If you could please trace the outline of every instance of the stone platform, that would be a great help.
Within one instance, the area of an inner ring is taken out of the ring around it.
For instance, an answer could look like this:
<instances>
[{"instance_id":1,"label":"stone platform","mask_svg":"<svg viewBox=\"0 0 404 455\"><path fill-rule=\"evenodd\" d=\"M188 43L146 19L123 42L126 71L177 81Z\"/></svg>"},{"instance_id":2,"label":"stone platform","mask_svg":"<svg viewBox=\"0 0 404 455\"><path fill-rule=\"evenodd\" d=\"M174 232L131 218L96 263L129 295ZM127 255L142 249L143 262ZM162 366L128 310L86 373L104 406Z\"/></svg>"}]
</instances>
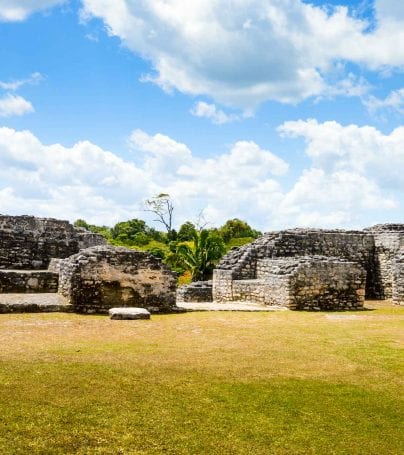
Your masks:
<instances>
[{"instance_id":1,"label":"stone platform","mask_svg":"<svg viewBox=\"0 0 404 455\"><path fill-rule=\"evenodd\" d=\"M67 303L66 299L58 294L47 293L43 294L39 293L35 294L13 294L0 294L0 314L11 313L25 313L58 312L73 312L73 307Z\"/></svg>"}]
</instances>

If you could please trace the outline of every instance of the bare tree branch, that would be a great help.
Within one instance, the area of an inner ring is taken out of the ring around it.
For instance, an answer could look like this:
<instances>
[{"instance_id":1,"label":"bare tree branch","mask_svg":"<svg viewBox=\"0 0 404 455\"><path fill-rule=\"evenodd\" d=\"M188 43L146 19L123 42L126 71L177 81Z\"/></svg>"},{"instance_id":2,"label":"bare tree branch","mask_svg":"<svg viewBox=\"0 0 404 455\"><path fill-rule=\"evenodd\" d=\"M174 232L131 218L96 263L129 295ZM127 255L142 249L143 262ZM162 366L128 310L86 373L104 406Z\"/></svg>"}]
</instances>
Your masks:
<instances>
[{"instance_id":1,"label":"bare tree branch","mask_svg":"<svg viewBox=\"0 0 404 455\"><path fill-rule=\"evenodd\" d=\"M157 218L153 220L157 222L162 223L169 234L172 230L172 223L174 207L170 198L169 194L162 193L158 195L146 200L144 203L144 211L150 212L157 216Z\"/></svg>"}]
</instances>

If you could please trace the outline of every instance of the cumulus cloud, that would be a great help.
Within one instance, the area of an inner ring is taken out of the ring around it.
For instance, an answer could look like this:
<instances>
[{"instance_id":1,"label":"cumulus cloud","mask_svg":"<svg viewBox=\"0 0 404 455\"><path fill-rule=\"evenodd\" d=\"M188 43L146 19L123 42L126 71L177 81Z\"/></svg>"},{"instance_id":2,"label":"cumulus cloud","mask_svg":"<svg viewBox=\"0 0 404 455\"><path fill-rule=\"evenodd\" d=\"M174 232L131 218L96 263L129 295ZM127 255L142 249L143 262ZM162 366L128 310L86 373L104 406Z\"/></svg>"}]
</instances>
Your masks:
<instances>
[{"instance_id":1,"label":"cumulus cloud","mask_svg":"<svg viewBox=\"0 0 404 455\"><path fill-rule=\"evenodd\" d=\"M34 112L34 108L30 102L23 98L23 97L11 94L7 94L4 96L0 97L0 117L20 116L25 114Z\"/></svg>"},{"instance_id":2,"label":"cumulus cloud","mask_svg":"<svg viewBox=\"0 0 404 455\"><path fill-rule=\"evenodd\" d=\"M117 221L143 215L139 210L144 199L158 193L167 192L176 200L176 215L179 222L194 217L204 207L209 220L219 223L259 207L259 213L269 213L269 207L276 203L280 194L280 186L272 177L287 172L288 166L284 161L252 142L240 141L233 145L228 153L209 159L195 157L187 146L161 134L151 135L136 129L130 136L129 143L134 157L133 161L127 161L87 141L79 142L69 149L60 144L44 145L29 131L18 131L8 128L0 128L0 213L29 213L73 219L81 217L93 222L112 224Z\"/></svg>"},{"instance_id":3,"label":"cumulus cloud","mask_svg":"<svg viewBox=\"0 0 404 455\"><path fill-rule=\"evenodd\" d=\"M322 96L330 93L329 76L335 71L334 62L345 61L362 64L373 70L381 70L387 67L404 68L404 47L396 45L404 40L404 4L397 0L376 0L375 7L376 22L370 32L368 22L350 15L346 7L339 6L329 10L298 0L195 0L191 2L183 0L151 1L147 0L83 0L83 16L102 18L109 33L120 38L130 50L151 61L155 72L143 78L158 84L166 90L175 89L188 94L209 96L222 104L250 110L266 100L295 103L312 96ZM338 87L337 92L354 96L364 91L364 84L353 83L349 75L341 75L341 81L332 83Z\"/></svg>"},{"instance_id":4,"label":"cumulus cloud","mask_svg":"<svg viewBox=\"0 0 404 455\"><path fill-rule=\"evenodd\" d=\"M62 3L66 0L0 0L0 21L22 21L26 19L29 15L37 11L44 10L52 7Z\"/></svg>"},{"instance_id":5,"label":"cumulus cloud","mask_svg":"<svg viewBox=\"0 0 404 455\"><path fill-rule=\"evenodd\" d=\"M390 133L386 135L373 127L352 125L344 126L334 121L320 123L313 119L305 121L301 120L286 122L278 128L279 132L286 136L303 137L307 143L306 152L315 166L328 171L353 171L369 177L383 187L404 188L404 175L402 171L404 160L404 125L395 129Z\"/></svg>"},{"instance_id":6,"label":"cumulus cloud","mask_svg":"<svg viewBox=\"0 0 404 455\"><path fill-rule=\"evenodd\" d=\"M199 101L191 110L191 114L195 116L200 117L206 118L210 120L215 124L223 124L233 122L238 120L241 118L237 115L233 114L227 114L223 111L217 108L215 104L210 104L205 102Z\"/></svg>"},{"instance_id":7,"label":"cumulus cloud","mask_svg":"<svg viewBox=\"0 0 404 455\"><path fill-rule=\"evenodd\" d=\"M331 227L352 227L363 226L366 213L380 213L398 208L398 202L392 197L386 196L377 184L370 179L354 171L337 171L327 172L317 167L313 167L304 171L290 191L284 195L276 212L276 221L279 226L295 226L308 227L312 226Z\"/></svg>"},{"instance_id":8,"label":"cumulus cloud","mask_svg":"<svg viewBox=\"0 0 404 455\"><path fill-rule=\"evenodd\" d=\"M356 227L398 217L403 197L400 171L402 167L404 144L404 128L394 130L388 136L370 127L342 126L334 122L319 123L313 120L285 123L280 129L285 136L304 136L307 142L305 150L312 164L292 181L288 179L288 164L281 158L251 141L237 141L224 153L208 158L197 157L186 145L160 133L151 135L141 130L134 130L127 141L134 159L126 160L86 140L69 147L60 144L44 145L30 131L19 131L0 127L0 213L26 213L72 219L82 218L95 223L113 224L119 220L146 216L140 210L145 199L162 192L170 194L174 201L176 222L179 224L188 219L194 219L203 208L206 219L217 226L232 217L243 218L262 230L295 226L342 227Z\"/></svg>"}]
</instances>

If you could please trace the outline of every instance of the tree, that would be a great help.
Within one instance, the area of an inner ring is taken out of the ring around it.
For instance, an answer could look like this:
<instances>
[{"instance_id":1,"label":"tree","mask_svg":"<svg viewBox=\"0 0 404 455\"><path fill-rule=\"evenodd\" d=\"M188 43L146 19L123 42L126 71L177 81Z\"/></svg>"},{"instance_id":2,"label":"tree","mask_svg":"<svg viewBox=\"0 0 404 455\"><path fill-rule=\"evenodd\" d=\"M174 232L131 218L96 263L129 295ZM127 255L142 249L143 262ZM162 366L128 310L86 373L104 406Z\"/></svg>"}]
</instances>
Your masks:
<instances>
[{"instance_id":1,"label":"tree","mask_svg":"<svg viewBox=\"0 0 404 455\"><path fill-rule=\"evenodd\" d=\"M192 277L192 281L204 280L210 276L217 261L221 258L225 251L225 245L221 237L212 233L207 230L203 230L200 232L195 231L193 234L193 245L191 246L187 244L178 244L176 254L185 268L191 271Z\"/></svg>"},{"instance_id":2,"label":"tree","mask_svg":"<svg viewBox=\"0 0 404 455\"><path fill-rule=\"evenodd\" d=\"M181 226L178 232L178 236L177 236L179 241L191 241L194 237L195 231L196 233L196 228L194 224L192 222L188 221L181 225Z\"/></svg>"},{"instance_id":3,"label":"tree","mask_svg":"<svg viewBox=\"0 0 404 455\"><path fill-rule=\"evenodd\" d=\"M118 222L111 230L112 237L115 239L124 239L133 240L136 235L140 233L147 234L147 227L145 221L138 219L133 219L126 221L122 222Z\"/></svg>"},{"instance_id":4,"label":"tree","mask_svg":"<svg viewBox=\"0 0 404 455\"><path fill-rule=\"evenodd\" d=\"M172 222L174 206L173 205L169 195L165 193L162 193L154 197L145 201L145 210L152 213L158 217L154 221L158 222L164 225L168 235L170 235L172 231Z\"/></svg>"},{"instance_id":5,"label":"tree","mask_svg":"<svg viewBox=\"0 0 404 455\"><path fill-rule=\"evenodd\" d=\"M229 242L233 238L241 238L246 237L257 238L262 234L260 232L253 229L247 224L249 223L239 219L235 218L227 221L219 230L219 232L225 242Z\"/></svg>"}]
</instances>

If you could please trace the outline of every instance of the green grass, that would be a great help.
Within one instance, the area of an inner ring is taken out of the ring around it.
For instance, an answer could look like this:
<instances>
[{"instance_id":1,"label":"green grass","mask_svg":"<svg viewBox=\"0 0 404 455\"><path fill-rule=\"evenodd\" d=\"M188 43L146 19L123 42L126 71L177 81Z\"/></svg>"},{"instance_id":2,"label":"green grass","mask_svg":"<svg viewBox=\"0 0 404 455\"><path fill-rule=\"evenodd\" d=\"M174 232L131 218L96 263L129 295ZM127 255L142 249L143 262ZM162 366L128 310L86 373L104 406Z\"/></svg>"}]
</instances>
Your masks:
<instances>
[{"instance_id":1,"label":"green grass","mask_svg":"<svg viewBox=\"0 0 404 455\"><path fill-rule=\"evenodd\" d=\"M404 308L382 305L377 310L351 313L194 313L153 317L151 321L112 321L105 317L56 314L0 315L0 453L9 454L388 454L404 453L402 432L403 410L403 370L402 343Z\"/></svg>"}]
</instances>

